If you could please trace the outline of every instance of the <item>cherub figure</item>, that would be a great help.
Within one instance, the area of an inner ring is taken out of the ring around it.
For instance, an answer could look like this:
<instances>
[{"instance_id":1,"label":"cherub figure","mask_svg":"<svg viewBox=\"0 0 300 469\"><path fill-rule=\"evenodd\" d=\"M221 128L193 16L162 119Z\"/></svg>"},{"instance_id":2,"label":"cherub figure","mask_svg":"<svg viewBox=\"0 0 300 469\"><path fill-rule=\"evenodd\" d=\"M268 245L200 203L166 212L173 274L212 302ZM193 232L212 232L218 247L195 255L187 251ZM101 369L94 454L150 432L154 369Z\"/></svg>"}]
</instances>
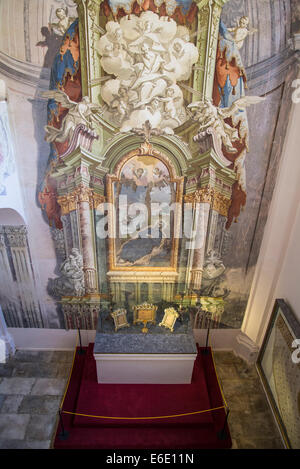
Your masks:
<instances>
[{"instance_id":1,"label":"cherub figure","mask_svg":"<svg viewBox=\"0 0 300 469\"><path fill-rule=\"evenodd\" d=\"M121 124L126 117L127 117L130 112L132 108L132 106L129 102L128 89L125 85L120 85L118 95L114 94L114 99L111 101L110 106L115 116L115 120L119 123Z\"/></svg>"},{"instance_id":2,"label":"cherub figure","mask_svg":"<svg viewBox=\"0 0 300 469\"><path fill-rule=\"evenodd\" d=\"M61 8L57 8L55 13L59 21L55 23L50 23L49 25L49 29L51 29L57 34L62 37L66 32L70 26L75 20L75 18L73 17L69 17L68 14L68 9Z\"/></svg>"},{"instance_id":3,"label":"cherub figure","mask_svg":"<svg viewBox=\"0 0 300 469\"><path fill-rule=\"evenodd\" d=\"M162 102L164 102L164 109L163 118L166 119L174 119L178 124L179 126L182 123L178 115L178 110L175 105L175 102L179 102L180 101L180 97L179 96L175 96L175 92L174 88L170 87L166 89L166 97L160 98L158 99Z\"/></svg>"},{"instance_id":4,"label":"cherub figure","mask_svg":"<svg viewBox=\"0 0 300 469\"><path fill-rule=\"evenodd\" d=\"M70 100L66 93L60 90L52 90L42 93L42 96L50 99L54 99L61 104L63 108L69 109L69 111L63 119L61 126L59 129L49 125L44 126L46 133L45 140L48 142L57 142L62 143L71 138L77 125L82 124L86 126L89 129L93 130L93 123L98 121L95 118L94 113L102 111L101 107L91 102L88 96L83 97L80 102L75 102Z\"/></svg>"},{"instance_id":5,"label":"cherub figure","mask_svg":"<svg viewBox=\"0 0 300 469\"><path fill-rule=\"evenodd\" d=\"M239 50L241 49L247 36L251 35L258 31L258 30L253 28L249 29L248 28L249 23L249 19L247 16L243 16L237 20L237 25L233 28L228 28L229 32L233 33L233 38L236 45Z\"/></svg>"}]
</instances>

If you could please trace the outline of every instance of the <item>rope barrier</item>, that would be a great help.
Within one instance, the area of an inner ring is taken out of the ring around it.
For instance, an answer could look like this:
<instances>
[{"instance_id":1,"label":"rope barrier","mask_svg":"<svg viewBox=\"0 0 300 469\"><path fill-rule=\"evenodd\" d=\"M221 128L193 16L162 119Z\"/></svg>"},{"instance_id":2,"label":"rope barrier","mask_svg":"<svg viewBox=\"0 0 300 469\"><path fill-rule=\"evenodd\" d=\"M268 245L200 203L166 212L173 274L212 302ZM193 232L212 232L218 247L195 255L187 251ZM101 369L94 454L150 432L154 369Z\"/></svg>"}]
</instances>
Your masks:
<instances>
[{"instance_id":1,"label":"rope barrier","mask_svg":"<svg viewBox=\"0 0 300 469\"><path fill-rule=\"evenodd\" d=\"M226 408L225 407L224 405L219 407L208 409L187 413L170 415L166 416L141 417L122 417L102 416L98 416L78 413L66 411L62 411L62 413L78 416L79 416L102 419L117 420L145 420L164 419L180 417L199 414L213 411Z\"/></svg>"}]
</instances>

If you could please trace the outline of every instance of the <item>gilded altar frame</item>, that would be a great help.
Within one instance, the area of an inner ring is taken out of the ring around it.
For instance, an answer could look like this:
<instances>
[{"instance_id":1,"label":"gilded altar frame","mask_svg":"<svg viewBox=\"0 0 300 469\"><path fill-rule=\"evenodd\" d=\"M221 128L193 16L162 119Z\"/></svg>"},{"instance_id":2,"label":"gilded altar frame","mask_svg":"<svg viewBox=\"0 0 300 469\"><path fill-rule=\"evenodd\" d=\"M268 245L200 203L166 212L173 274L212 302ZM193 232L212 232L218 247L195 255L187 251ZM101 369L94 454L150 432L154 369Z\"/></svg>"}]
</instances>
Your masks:
<instances>
[{"instance_id":1,"label":"gilded altar frame","mask_svg":"<svg viewBox=\"0 0 300 469\"><path fill-rule=\"evenodd\" d=\"M109 272L155 272L159 273L172 272L177 272L178 258L178 252L180 232L182 212L181 205L182 207L184 178L176 175L175 170L169 158L159 151L154 149L150 144L144 152L141 147L127 153L117 164L113 174L106 174L106 180L108 211L108 260ZM122 169L127 162L136 156L151 156L161 161L168 169L170 176L170 181L176 184L175 208L174 213L174 220L172 245L170 266L163 267L149 266L125 266L117 265L116 260L116 247L115 243L116 223L115 214L111 207L115 206L113 187L114 182L119 181Z\"/></svg>"}]
</instances>

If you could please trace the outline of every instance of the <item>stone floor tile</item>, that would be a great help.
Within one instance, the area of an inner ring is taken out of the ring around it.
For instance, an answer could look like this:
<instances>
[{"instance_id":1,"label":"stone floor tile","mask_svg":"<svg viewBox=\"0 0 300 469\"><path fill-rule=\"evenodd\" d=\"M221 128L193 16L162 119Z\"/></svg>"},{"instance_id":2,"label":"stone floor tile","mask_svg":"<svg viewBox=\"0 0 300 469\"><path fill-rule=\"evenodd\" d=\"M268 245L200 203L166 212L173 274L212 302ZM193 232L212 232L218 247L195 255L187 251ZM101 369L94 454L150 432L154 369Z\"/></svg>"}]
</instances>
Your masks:
<instances>
[{"instance_id":1,"label":"stone floor tile","mask_svg":"<svg viewBox=\"0 0 300 469\"><path fill-rule=\"evenodd\" d=\"M270 409L265 395L261 393L257 393L252 395L249 397L249 404L251 412L270 412Z\"/></svg>"},{"instance_id":2,"label":"stone floor tile","mask_svg":"<svg viewBox=\"0 0 300 469\"><path fill-rule=\"evenodd\" d=\"M57 366L57 373L56 378L61 379L68 379L69 376L71 371L71 363L59 363Z\"/></svg>"},{"instance_id":3,"label":"stone floor tile","mask_svg":"<svg viewBox=\"0 0 300 469\"><path fill-rule=\"evenodd\" d=\"M239 374L234 364L224 364L221 366L217 367L216 371L217 371L218 376L222 381L222 377L223 378L234 380L239 380L240 378Z\"/></svg>"},{"instance_id":4,"label":"stone floor tile","mask_svg":"<svg viewBox=\"0 0 300 469\"><path fill-rule=\"evenodd\" d=\"M225 364L231 364L238 363L240 364L247 363L239 357L235 356L233 352L227 351L213 351L213 354L216 365Z\"/></svg>"},{"instance_id":5,"label":"stone floor tile","mask_svg":"<svg viewBox=\"0 0 300 469\"><path fill-rule=\"evenodd\" d=\"M53 352L51 351L39 351L17 350L15 354L10 360L15 363L16 362L45 362L47 363L51 361Z\"/></svg>"},{"instance_id":6,"label":"stone floor tile","mask_svg":"<svg viewBox=\"0 0 300 469\"><path fill-rule=\"evenodd\" d=\"M53 351L51 361L57 362L60 363L72 363L73 361L74 351Z\"/></svg>"},{"instance_id":7,"label":"stone floor tile","mask_svg":"<svg viewBox=\"0 0 300 469\"><path fill-rule=\"evenodd\" d=\"M22 400L24 396L22 395L7 395L1 409L1 413L18 413L18 410Z\"/></svg>"},{"instance_id":8,"label":"stone floor tile","mask_svg":"<svg viewBox=\"0 0 300 469\"><path fill-rule=\"evenodd\" d=\"M18 414L0 414L0 439L17 439L15 440L24 439L26 429L30 419L30 415L26 414L22 415Z\"/></svg>"},{"instance_id":9,"label":"stone floor tile","mask_svg":"<svg viewBox=\"0 0 300 469\"><path fill-rule=\"evenodd\" d=\"M6 397L6 395L2 394L0 394L0 412L2 407L2 406Z\"/></svg>"},{"instance_id":10,"label":"stone floor tile","mask_svg":"<svg viewBox=\"0 0 300 469\"><path fill-rule=\"evenodd\" d=\"M234 363L234 365L237 371L240 378L241 379L259 379L259 377L256 369L254 365L252 366L249 365L245 362L241 362L243 363Z\"/></svg>"},{"instance_id":11,"label":"stone floor tile","mask_svg":"<svg viewBox=\"0 0 300 469\"><path fill-rule=\"evenodd\" d=\"M233 438L232 439L232 444L231 449L238 449L238 445L237 441Z\"/></svg>"},{"instance_id":12,"label":"stone floor tile","mask_svg":"<svg viewBox=\"0 0 300 469\"><path fill-rule=\"evenodd\" d=\"M29 394L35 382L35 378L28 378L12 377L10 378L3 378L2 382L0 384L0 394L13 394L24 395Z\"/></svg>"},{"instance_id":13,"label":"stone floor tile","mask_svg":"<svg viewBox=\"0 0 300 469\"><path fill-rule=\"evenodd\" d=\"M24 397L19 408L19 413L32 414L51 414L56 415L58 411L61 400L61 397L53 396L37 396L29 395Z\"/></svg>"},{"instance_id":14,"label":"stone floor tile","mask_svg":"<svg viewBox=\"0 0 300 469\"><path fill-rule=\"evenodd\" d=\"M260 389L259 383L255 380L247 380L249 381L238 379L234 380L229 378L221 378L221 385L225 395L232 399L238 399L238 397L242 395L250 397L251 395L256 394Z\"/></svg>"},{"instance_id":15,"label":"stone floor tile","mask_svg":"<svg viewBox=\"0 0 300 469\"><path fill-rule=\"evenodd\" d=\"M57 416L54 412L54 414L38 415L31 415L29 425L28 423L25 438L27 440L37 440L35 441L44 440L50 440L55 427Z\"/></svg>"},{"instance_id":16,"label":"stone floor tile","mask_svg":"<svg viewBox=\"0 0 300 469\"><path fill-rule=\"evenodd\" d=\"M13 365L10 363L6 363L4 364L0 364L0 378L7 377L8 377L12 376L13 370Z\"/></svg>"},{"instance_id":17,"label":"stone floor tile","mask_svg":"<svg viewBox=\"0 0 300 469\"><path fill-rule=\"evenodd\" d=\"M14 368L12 377L24 377L49 378L53 378L57 377L59 364L52 362L47 363L41 362L31 362L33 363L25 362L26 363L20 362L16 362Z\"/></svg>"},{"instance_id":18,"label":"stone floor tile","mask_svg":"<svg viewBox=\"0 0 300 469\"><path fill-rule=\"evenodd\" d=\"M275 438L255 438L251 439L238 439L237 442L238 449L283 449L283 445L281 441Z\"/></svg>"},{"instance_id":19,"label":"stone floor tile","mask_svg":"<svg viewBox=\"0 0 300 469\"><path fill-rule=\"evenodd\" d=\"M60 378L61 379L53 378L38 378L31 391L31 395L56 395L61 396L64 392L66 385L66 379Z\"/></svg>"},{"instance_id":20,"label":"stone floor tile","mask_svg":"<svg viewBox=\"0 0 300 469\"><path fill-rule=\"evenodd\" d=\"M24 442L26 445L26 449L49 449L51 444L51 440L47 440L37 441L39 440L33 441L28 441L28 440Z\"/></svg>"},{"instance_id":21,"label":"stone floor tile","mask_svg":"<svg viewBox=\"0 0 300 469\"><path fill-rule=\"evenodd\" d=\"M49 440L37 441L31 441L12 439L0 439L0 449L49 449L50 447L51 441Z\"/></svg>"}]
</instances>

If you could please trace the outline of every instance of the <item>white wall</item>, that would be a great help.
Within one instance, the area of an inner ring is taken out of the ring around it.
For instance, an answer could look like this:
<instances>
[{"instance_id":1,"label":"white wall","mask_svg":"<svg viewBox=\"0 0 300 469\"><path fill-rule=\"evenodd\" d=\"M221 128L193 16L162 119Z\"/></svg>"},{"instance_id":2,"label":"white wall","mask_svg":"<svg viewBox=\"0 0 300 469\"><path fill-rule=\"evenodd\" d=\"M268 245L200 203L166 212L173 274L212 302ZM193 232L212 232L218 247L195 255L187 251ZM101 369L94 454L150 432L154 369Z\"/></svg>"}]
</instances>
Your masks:
<instances>
[{"instance_id":1,"label":"white wall","mask_svg":"<svg viewBox=\"0 0 300 469\"><path fill-rule=\"evenodd\" d=\"M242 327L242 331L257 345L261 345L272 310L276 298L284 298L290 305L300 321L300 206L300 157L299 153L300 145L300 103L296 104L291 102L292 109L279 169L269 213L251 290L247 308Z\"/></svg>"},{"instance_id":2,"label":"white wall","mask_svg":"<svg viewBox=\"0 0 300 469\"><path fill-rule=\"evenodd\" d=\"M278 298L282 298L287 301L300 323L300 203L299 205L294 224L292 228L289 242L287 247L287 251L285 257L276 287L274 294Z\"/></svg>"}]
</instances>

